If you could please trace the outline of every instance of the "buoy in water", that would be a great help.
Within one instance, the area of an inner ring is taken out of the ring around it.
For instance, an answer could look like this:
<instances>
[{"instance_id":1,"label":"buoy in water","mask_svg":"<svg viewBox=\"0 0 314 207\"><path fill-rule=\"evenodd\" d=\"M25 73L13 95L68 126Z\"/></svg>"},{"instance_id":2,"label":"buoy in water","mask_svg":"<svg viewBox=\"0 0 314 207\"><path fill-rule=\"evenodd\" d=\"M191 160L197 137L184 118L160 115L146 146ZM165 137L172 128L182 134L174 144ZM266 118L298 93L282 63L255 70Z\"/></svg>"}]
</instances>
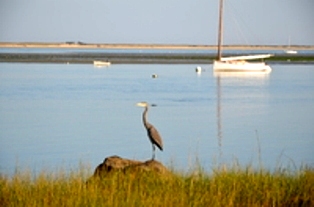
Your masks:
<instances>
[{"instance_id":1,"label":"buoy in water","mask_svg":"<svg viewBox=\"0 0 314 207\"><path fill-rule=\"evenodd\" d=\"M157 78L159 76L156 74L152 74L152 78Z\"/></svg>"},{"instance_id":2,"label":"buoy in water","mask_svg":"<svg viewBox=\"0 0 314 207\"><path fill-rule=\"evenodd\" d=\"M195 69L196 74L197 73L201 73L202 71L202 70L201 66L197 66Z\"/></svg>"}]
</instances>

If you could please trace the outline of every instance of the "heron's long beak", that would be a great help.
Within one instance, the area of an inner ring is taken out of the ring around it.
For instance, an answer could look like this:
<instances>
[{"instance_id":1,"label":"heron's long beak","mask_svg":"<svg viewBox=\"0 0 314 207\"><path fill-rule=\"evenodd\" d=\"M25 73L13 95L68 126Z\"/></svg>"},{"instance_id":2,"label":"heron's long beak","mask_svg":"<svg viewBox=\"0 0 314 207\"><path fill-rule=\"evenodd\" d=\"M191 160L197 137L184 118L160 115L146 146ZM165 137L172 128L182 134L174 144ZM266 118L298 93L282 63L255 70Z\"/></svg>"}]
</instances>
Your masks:
<instances>
[{"instance_id":1,"label":"heron's long beak","mask_svg":"<svg viewBox=\"0 0 314 207\"><path fill-rule=\"evenodd\" d=\"M148 106L147 102L140 102L136 104L136 106L143 107L147 107Z\"/></svg>"}]
</instances>

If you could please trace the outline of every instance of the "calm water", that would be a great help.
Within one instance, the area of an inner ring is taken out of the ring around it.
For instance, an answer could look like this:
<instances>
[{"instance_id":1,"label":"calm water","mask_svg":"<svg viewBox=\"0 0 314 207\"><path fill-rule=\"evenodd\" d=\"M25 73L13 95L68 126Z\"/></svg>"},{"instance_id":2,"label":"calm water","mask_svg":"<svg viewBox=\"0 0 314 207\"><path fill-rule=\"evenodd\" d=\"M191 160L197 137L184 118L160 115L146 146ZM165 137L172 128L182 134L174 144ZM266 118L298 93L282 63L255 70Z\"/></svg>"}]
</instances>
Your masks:
<instances>
[{"instance_id":1,"label":"calm water","mask_svg":"<svg viewBox=\"0 0 314 207\"><path fill-rule=\"evenodd\" d=\"M205 71L199 75L195 74L194 65L113 65L107 68L95 68L91 65L33 64L0 63L0 172L12 174L17 166L22 168L27 167L33 170L53 170L60 167L75 167L81 162L90 164L93 169L107 156L113 155L144 160L151 158L151 147L141 121L142 109L134 105L140 101L147 101L159 105L150 109L148 119L158 129L164 140L164 152L157 151L157 159L167 164L171 163L179 169L189 169L194 166L196 159L205 169L210 169L214 163L234 163L236 158L242 165L249 164L258 165L259 155L265 167L272 169L279 165L314 165L314 65L272 65L273 71L267 75L233 75L216 77L212 72L212 65L203 65ZM158 74L158 78L151 78L153 73Z\"/></svg>"}]
</instances>

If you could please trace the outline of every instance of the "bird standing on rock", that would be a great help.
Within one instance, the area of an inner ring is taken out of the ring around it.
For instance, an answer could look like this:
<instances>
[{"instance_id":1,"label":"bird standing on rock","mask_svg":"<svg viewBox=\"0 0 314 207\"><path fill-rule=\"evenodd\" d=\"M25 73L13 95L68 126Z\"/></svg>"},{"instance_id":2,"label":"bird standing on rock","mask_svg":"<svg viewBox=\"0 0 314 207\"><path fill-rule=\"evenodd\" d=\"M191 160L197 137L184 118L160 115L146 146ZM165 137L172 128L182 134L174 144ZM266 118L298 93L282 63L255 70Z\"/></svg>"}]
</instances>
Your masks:
<instances>
[{"instance_id":1,"label":"bird standing on rock","mask_svg":"<svg viewBox=\"0 0 314 207\"><path fill-rule=\"evenodd\" d=\"M146 102L140 102L136 104L138 105L137 106L145 108L142 116L143 120L144 127L146 128L148 137L152 144L152 151L153 149L152 160L156 159L155 158L155 146L157 146L161 151L163 150L163 146L162 139L159 133L155 127L147 121L147 114L149 106L157 106L153 104L151 105Z\"/></svg>"}]
</instances>

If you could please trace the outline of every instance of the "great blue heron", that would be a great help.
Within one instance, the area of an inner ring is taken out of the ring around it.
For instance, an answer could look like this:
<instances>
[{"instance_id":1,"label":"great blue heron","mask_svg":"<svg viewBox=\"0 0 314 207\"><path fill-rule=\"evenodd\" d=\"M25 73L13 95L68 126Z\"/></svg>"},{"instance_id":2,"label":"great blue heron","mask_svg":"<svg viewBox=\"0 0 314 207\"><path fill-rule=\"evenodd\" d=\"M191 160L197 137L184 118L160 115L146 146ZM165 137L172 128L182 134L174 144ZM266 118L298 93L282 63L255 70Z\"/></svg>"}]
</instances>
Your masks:
<instances>
[{"instance_id":1,"label":"great blue heron","mask_svg":"<svg viewBox=\"0 0 314 207\"><path fill-rule=\"evenodd\" d=\"M155 144L161 151L163 150L163 146L162 139L156 128L151 124L147 121L147 114L149 106L157 106L155 105L151 105L146 102L141 102L137 103L137 106L144 107L145 109L142 116L143 120L143 123L147 131L147 134L152 144L153 153L152 156L152 160L156 159L155 158Z\"/></svg>"}]
</instances>

